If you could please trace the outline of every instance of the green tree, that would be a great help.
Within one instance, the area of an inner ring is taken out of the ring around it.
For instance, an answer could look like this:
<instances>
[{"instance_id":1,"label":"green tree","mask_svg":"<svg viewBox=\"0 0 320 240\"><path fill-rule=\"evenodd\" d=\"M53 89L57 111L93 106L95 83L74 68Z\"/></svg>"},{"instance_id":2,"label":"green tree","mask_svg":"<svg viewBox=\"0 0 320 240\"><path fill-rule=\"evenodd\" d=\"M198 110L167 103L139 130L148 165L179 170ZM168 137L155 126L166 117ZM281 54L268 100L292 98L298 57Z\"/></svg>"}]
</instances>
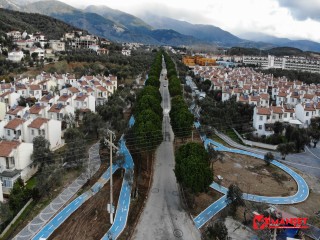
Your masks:
<instances>
[{"instance_id":1,"label":"green tree","mask_svg":"<svg viewBox=\"0 0 320 240\"><path fill-rule=\"evenodd\" d=\"M267 152L264 156L264 159L267 165L268 167L273 159L274 161L274 156L271 152Z\"/></svg>"},{"instance_id":2,"label":"green tree","mask_svg":"<svg viewBox=\"0 0 320 240\"><path fill-rule=\"evenodd\" d=\"M210 225L207 229L205 233L205 239L208 240L228 240L228 230L224 222L225 221L219 220L215 222L214 225Z\"/></svg>"},{"instance_id":3,"label":"green tree","mask_svg":"<svg viewBox=\"0 0 320 240\"><path fill-rule=\"evenodd\" d=\"M208 160L208 153L200 143L188 143L183 145L176 151L175 155L176 163L175 170L175 174L179 183L188 188L194 193L207 191L208 187L212 183L213 179L213 174L211 171L210 166Z\"/></svg>"},{"instance_id":4,"label":"green tree","mask_svg":"<svg viewBox=\"0 0 320 240\"><path fill-rule=\"evenodd\" d=\"M15 213L19 212L20 210L26 203L30 197L30 191L26 188L22 179L20 178L18 178L16 182L14 184L12 189L10 193L9 200L9 206L11 210Z\"/></svg>"},{"instance_id":5,"label":"green tree","mask_svg":"<svg viewBox=\"0 0 320 240\"><path fill-rule=\"evenodd\" d=\"M310 143L310 139L305 129L294 128L290 136L290 141L294 142L295 146L295 150L297 153L304 149L305 145L309 144Z\"/></svg>"},{"instance_id":6,"label":"green tree","mask_svg":"<svg viewBox=\"0 0 320 240\"><path fill-rule=\"evenodd\" d=\"M151 95L145 95L140 98L135 107L135 112L141 112L146 109L150 109L161 117L162 115L162 109L160 104L161 104L160 100L158 100L155 96Z\"/></svg>"},{"instance_id":7,"label":"green tree","mask_svg":"<svg viewBox=\"0 0 320 240\"><path fill-rule=\"evenodd\" d=\"M98 131L101 126L102 120L101 116L99 114L91 112L85 114L82 120L83 126L84 131L87 133L91 134L95 134L97 139L99 138L99 131Z\"/></svg>"},{"instance_id":8,"label":"green tree","mask_svg":"<svg viewBox=\"0 0 320 240\"><path fill-rule=\"evenodd\" d=\"M31 55L31 56L34 62L35 61L38 59L38 53L37 52L33 52Z\"/></svg>"},{"instance_id":9,"label":"green tree","mask_svg":"<svg viewBox=\"0 0 320 240\"><path fill-rule=\"evenodd\" d=\"M290 142L288 143L279 144L277 147L277 151L281 154L283 160L285 159L288 154L293 152L294 150L294 143Z\"/></svg>"},{"instance_id":10,"label":"green tree","mask_svg":"<svg viewBox=\"0 0 320 240\"><path fill-rule=\"evenodd\" d=\"M233 215L235 215L238 207L243 206L245 206L245 203L243 199L243 193L241 189L235 184L231 184L228 189L227 196L227 201L231 208L230 209L230 213Z\"/></svg>"},{"instance_id":11,"label":"green tree","mask_svg":"<svg viewBox=\"0 0 320 240\"><path fill-rule=\"evenodd\" d=\"M39 165L39 171L41 171L45 165L47 165L53 162L53 154L51 150L50 149L50 142L41 135L34 137L33 142L33 152L31 157L33 161L34 164Z\"/></svg>"},{"instance_id":12,"label":"green tree","mask_svg":"<svg viewBox=\"0 0 320 240\"><path fill-rule=\"evenodd\" d=\"M281 134L284 129L283 123L282 122L276 121L273 126L273 128L274 134L278 135Z\"/></svg>"},{"instance_id":13,"label":"green tree","mask_svg":"<svg viewBox=\"0 0 320 240\"><path fill-rule=\"evenodd\" d=\"M83 164L87 156L86 149L85 141L84 138L84 134L76 128L70 128L66 130L65 135L66 148L64 157L64 161L67 162L68 166L73 167L78 167L83 166Z\"/></svg>"}]
</instances>

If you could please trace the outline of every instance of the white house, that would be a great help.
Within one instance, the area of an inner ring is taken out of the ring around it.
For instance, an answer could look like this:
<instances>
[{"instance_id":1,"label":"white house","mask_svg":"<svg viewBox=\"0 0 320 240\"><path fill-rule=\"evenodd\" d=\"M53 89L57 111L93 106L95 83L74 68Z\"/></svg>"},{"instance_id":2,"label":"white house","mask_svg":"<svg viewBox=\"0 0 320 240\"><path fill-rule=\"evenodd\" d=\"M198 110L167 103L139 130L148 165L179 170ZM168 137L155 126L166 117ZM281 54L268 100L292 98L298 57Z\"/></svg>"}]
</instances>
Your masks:
<instances>
[{"instance_id":1,"label":"white house","mask_svg":"<svg viewBox=\"0 0 320 240\"><path fill-rule=\"evenodd\" d=\"M27 88L29 97L33 97L37 99L37 100L41 99L42 95L42 90L40 86L38 85L27 85Z\"/></svg>"},{"instance_id":2,"label":"white house","mask_svg":"<svg viewBox=\"0 0 320 240\"><path fill-rule=\"evenodd\" d=\"M41 48L36 47L32 47L30 50L30 55L31 57L33 53L37 54L37 58L40 59L44 59L45 57L45 50Z\"/></svg>"},{"instance_id":3,"label":"white house","mask_svg":"<svg viewBox=\"0 0 320 240\"><path fill-rule=\"evenodd\" d=\"M38 117L38 118L34 119L28 126L28 137L29 139L25 142L28 142L32 143L34 137L42 135L46 139L50 142L50 148L53 149L59 147L61 144L61 121L57 121L57 120Z\"/></svg>"},{"instance_id":4,"label":"white house","mask_svg":"<svg viewBox=\"0 0 320 240\"><path fill-rule=\"evenodd\" d=\"M122 49L122 55L127 56L131 56L131 50L127 49Z\"/></svg>"},{"instance_id":5,"label":"white house","mask_svg":"<svg viewBox=\"0 0 320 240\"><path fill-rule=\"evenodd\" d=\"M20 177L25 181L26 181L35 173L36 169L30 164L32 163L31 159L31 155L33 151L33 144L29 143L24 143L16 141L0 141L0 180L2 183L2 190L4 194L9 194L12 188L15 181Z\"/></svg>"},{"instance_id":6,"label":"white house","mask_svg":"<svg viewBox=\"0 0 320 240\"><path fill-rule=\"evenodd\" d=\"M18 101L20 100L20 94L13 92L6 92L1 95L0 96L0 102L2 102L6 104L6 108L8 111L8 109L18 105Z\"/></svg>"},{"instance_id":7,"label":"white house","mask_svg":"<svg viewBox=\"0 0 320 240\"><path fill-rule=\"evenodd\" d=\"M6 114L7 114L8 121L9 120L11 120L15 118L22 118L27 110L29 110L29 108L28 107L18 106L14 106L8 110Z\"/></svg>"},{"instance_id":8,"label":"white house","mask_svg":"<svg viewBox=\"0 0 320 240\"><path fill-rule=\"evenodd\" d=\"M93 112L95 112L95 97L94 97L90 95L86 95L82 93L79 93L74 99L74 105L73 105L75 109L78 109L83 110L88 109Z\"/></svg>"},{"instance_id":9,"label":"white house","mask_svg":"<svg viewBox=\"0 0 320 240\"><path fill-rule=\"evenodd\" d=\"M253 126L256 131L255 131L259 136L264 135L270 135L274 132L269 130L267 127L266 129L266 125L271 116L271 112L269 108L263 107L256 107L254 108L253 121Z\"/></svg>"},{"instance_id":10,"label":"white house","mask_svg":"<svg viewBox=\"0 0 320 240\"><path fill-rule=\"evenodd\" d=\"M316 115L316 109L313 103L300 103L296 105L296 116L298 120L302 123L302 126L306 128L310 124L311 120L312 117Z\"/></svg>"},{"instance_id":11,"label":"white house","mask_svg":"<svg viewBox=\"0 0 320 240\"><path fill-rule=\"evenodd\" d=\"M65 42L63 42L59 40L49 40L49 46L54 52L58 52L65 51Z\"/></svg>"},{"instance_id":12,"label":"white house","mask_svg":"<svg viewBox=\"0 0 320 240\"><path fill-rule=\"evenodd\" d=\"M19 118L15 118L11 120L4 126L4 138L9 141L13 140L17 141L21 141L24 139L25 135L24 132L25 134L24 122L25 124L26 120Z\"/></svg>"},{"instance_id":13,"label":"white house","mask_svg":"<svg viewBox=\"0 0 320 240\"><path fill-rule=\"evenodd\" d=\"M62 121L65 115L69 115L70 114L74 115L74 111L75 112L73 107L69 105L64 105L61 103L57 103L59 104L54 104L48 111L48 118L60 121Z\"/></svg>"},{"instance_id":14,"label":"white house","mask_svg":"<svg viewBox=\"0 0 320 240\"><path fill-rule=\"evenodd\" d=\"M13 51L8 53L8 58L6 58L10 61L15 62L20 62L24 56L23 52L21 51Z\"/></svg>"},{"instance_id":15,"label":"white house","mask_svg":"<svg viewBox=\"0 0 320 240\"><path fill-rule=\"evenodd\" d=\"M51 94L46 94L48 95L44 95L39 101L39 102L41 105L42 106L50 106L50 107L57 102L57 101L59 97L60 96L55 95L57 96L55 96Z\"/></svg>"},{"instance_id":16,"label":"white house","mask_svg":"<svg viewBox=\"0 0 320 240\"><path fill-rule=\"evenodd\" d=\"M39 103L35 103L32 107L31 106L28 112L30 117L30 118L35 119L39 117L41 117L46 118L47 116L47 112L49 108L49 106L44 106Z\"/></svg>"}]
</instances>

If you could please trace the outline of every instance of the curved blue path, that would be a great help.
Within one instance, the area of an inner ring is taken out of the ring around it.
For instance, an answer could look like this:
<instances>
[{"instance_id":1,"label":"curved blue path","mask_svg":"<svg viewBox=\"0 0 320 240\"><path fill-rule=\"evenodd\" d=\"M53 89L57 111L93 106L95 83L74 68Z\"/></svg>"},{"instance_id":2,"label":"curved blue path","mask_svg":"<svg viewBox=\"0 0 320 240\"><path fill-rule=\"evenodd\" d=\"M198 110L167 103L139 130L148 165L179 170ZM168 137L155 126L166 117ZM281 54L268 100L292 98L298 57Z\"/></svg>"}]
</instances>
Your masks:
<instances>
[{"instance_id":1,"label":"curved blue path","mask_svg":"<svg viewBox=\"0 0 320 240\"><path fill-rule=\"evenodd\" d=\"M78 197L69 204L63 209L51 220L31 239L35 240L39 240L42 238L46 239L74 212L85 202L91 197L101 190L100 189L108 182L108 181L110 177L110 169L108 168L97 182L87 191ZM118 165L114 164L113 167L113 173L119 168Z\"/></svg>"},{"instance_id":2,"label":"curved blue path","mask_svg":"<svg viewBox=\"0 0 320 240\"><path fill-rule=\"evenodd\" d=\"M290 175L296 182L298 187L298 191L294 195L285 197L272 197L262 196L251 194L243 193L243 198L250 201L261 202L272 204L293 204L305 201L308 197L309 193L309 188L307 184L303 178L293 170L279 162L273 159L270 163L278 167ZM201 227L216 214L225 207L227 207L226 196L228 189L214 182L209 186L219 192L225 195L212 204L206 209L194 218L195 225L199 228ZM201 135L205 148L214 147L215 150L220 151L231 152L250 156L258 158L264 160L264 156L254 153L247 151L225 147L224 145L206 137L205 135ZM200 124L201 123L197 122L194 124L196 128L200 128Z\"/></svg>"},{"instance_id":3,"label":"curved blue path","mask_svg":"<svg viewBox=\"0 0 320 240\"><path fill-rule=\"evenodd\" d=\"M35 240L46 239L74 212L85 202L91 197L97 193L107 183L110 178L110 169L108 168L101 177L89 190L78 197L69 204L62 210L37 233L32 239ZM111 235L112 239L116 239L122 232L126 225L129 210L130 202L131 188L127 181L124 178L117 206L117 210L113 224L106 235L101 239L109 239L109 235ZM134 166L132 157L127 148L125 144L124 138L122 137L119 142L119 153L125 155L125 163L123 166L126 172L129 169L133 169ZM117 164L113 164L113 173L120 168Z\"/></svg>"},{"instance_id":4,"label":"curved blue path","mask_svg":"<svg viewBox=\"0 0 320 240\"><path fill-rule=\"evenodd\" d=\"M121 233L124 229L126 225L129 211L131 195L131 187L127 180L124 177L118 201L117 210L115 215L114 222L110 229L109 230L102 238L104 240L114 239L118 238ZM133 170L134 165L132 157L130 153L125 144L125 139L124 141L123 136L120 141L120 146L119 153L124 155L125 159L125 163L124 166L125 172L126 172L131 169Z\"/></svg>"}]
</instances>

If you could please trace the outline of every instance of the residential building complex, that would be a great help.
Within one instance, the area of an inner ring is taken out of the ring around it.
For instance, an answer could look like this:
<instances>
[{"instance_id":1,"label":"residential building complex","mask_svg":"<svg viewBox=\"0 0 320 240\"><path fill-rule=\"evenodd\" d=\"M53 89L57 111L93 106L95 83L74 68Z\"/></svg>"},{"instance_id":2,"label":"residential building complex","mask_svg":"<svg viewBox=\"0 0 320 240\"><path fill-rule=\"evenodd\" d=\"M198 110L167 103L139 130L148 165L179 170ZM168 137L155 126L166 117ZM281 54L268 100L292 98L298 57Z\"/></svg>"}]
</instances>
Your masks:
<instances>
[{"instance_id":1,"label":"residential building complex","mask_svg":"<svg viewBox=\"0 0 320 240\"><path fill-rule=\"evenodd\" d=\"M201 76L203 80L207 79L212 82L213 90L222 90L222 101L225 101L235 96L236 101L249 104L255 106L253 116L253 126L254 130L257 135L269 135L273 133L273 124L278 121L293 125L299 127L308 127L311 121L311 118L320 117L320 85L313 84L309 85L296 80L291 82L286 77L276 78L269 74L265 74L256 72L250 68L221 68L196 66L194 69L195 74Z\"/></svg>"}]
</instances>

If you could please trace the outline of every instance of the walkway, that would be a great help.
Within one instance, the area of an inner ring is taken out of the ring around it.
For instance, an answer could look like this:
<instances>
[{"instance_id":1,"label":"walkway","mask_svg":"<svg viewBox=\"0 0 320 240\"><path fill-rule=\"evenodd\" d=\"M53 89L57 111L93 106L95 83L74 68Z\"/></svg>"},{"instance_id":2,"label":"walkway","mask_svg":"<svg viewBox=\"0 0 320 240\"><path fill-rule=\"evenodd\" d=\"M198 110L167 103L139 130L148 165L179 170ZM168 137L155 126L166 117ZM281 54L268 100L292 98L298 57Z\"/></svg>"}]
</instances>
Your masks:
<instances>
[{"instance_id":1,"label":"walkway","mask_svg":"<svg viewBox=\"0 0 320 240\"><path fill-rule=\"evenodd\" d=\"M301 202L305 201L308 197L309 193L309 189L307 184L303 178L298 174L288 167L277 161L274 160L270 163L280 168L287 173L296 181L298 188L297 193L292 196L284 197L272 197L262 196L245 193L243 194L243 198L250 201L261 202L272 204L292 204ZM195 224L199 228L201 227L217 213L227 206L226 196L228 189L216 183L213 183L209 186L225 195L215 202L202 212L196 217L194 219ZM214 147L215 150L219 151L223 151L236 153L250 156L264 160L264 155L259 154L248 151L237 149L230 148L226 147L222 144L209 139L204 135L200 136L203 141L206 149L209 147ZM200 123L195 123L196 128L200 127Z\"/></svg>"},{"instance_id":2,"label":"walkway","mask_svg":"<svg viewBox=\"0 0 320 240\"><path fill-rule=\"evenodd\" d=\"M124 177L117 206L117 210L115 216L113 225L111 227L108 232L104 235L102 239L105 240L113 239L117 239L121 233L124 229L126 225L129 211L131 195L131 184L126 177ZM127 172L132 169L132 175L133 173L134 165L132 157L130 153L125 144L125 140L122 138L120 141L120 148L119 153L124 155L125 157L125 163L123 167L124 167L125 171L125 175L130 173ZM134 118L133 120L133 125L134 123Z\"/></svg>"},{"instance_id":3,"label":"walkway","mask_svg":"<svg viewBox=\"0 0 320 240\"><path fill-rule=\"evenodd\" d=\"M33 240L40 240L43 238L47 239L63 222L85 202L94 195L109 181L110 177L110 168L108 168L101 177L89 190L78 197L74 200L68 205L60 212L47 224L37 233ZM130 185L126 179L124 179L123 182L118 202L116 215L113 224L109 230L102 239L111 239L109 238L115 239L119 236L124 229L126 225L130 204L131 189ZM126 172L134 167L133 160L125 144L124 138L122 137L119 142L120 146L119 153L122 153L125 157L125 161L124 168ZM113 164L113 174L120 167L116 164Z\"/></svg>"},{"instance_id":4,"label":"walkway","mask_svg":"<svg viewBox=\"0 0 320 240\"><path fill-rule=\"evenodd\" d=\"M24 228L12 239L15 240L29 240L53 217L74 195L87 181L89 176L93 175L97 172L100 167L101 162L99 152L99 143L95 143L89 150L89 166L87 170L83 173L71 184L61 193L44 209Z\"/></svg>"}]
</instances>

